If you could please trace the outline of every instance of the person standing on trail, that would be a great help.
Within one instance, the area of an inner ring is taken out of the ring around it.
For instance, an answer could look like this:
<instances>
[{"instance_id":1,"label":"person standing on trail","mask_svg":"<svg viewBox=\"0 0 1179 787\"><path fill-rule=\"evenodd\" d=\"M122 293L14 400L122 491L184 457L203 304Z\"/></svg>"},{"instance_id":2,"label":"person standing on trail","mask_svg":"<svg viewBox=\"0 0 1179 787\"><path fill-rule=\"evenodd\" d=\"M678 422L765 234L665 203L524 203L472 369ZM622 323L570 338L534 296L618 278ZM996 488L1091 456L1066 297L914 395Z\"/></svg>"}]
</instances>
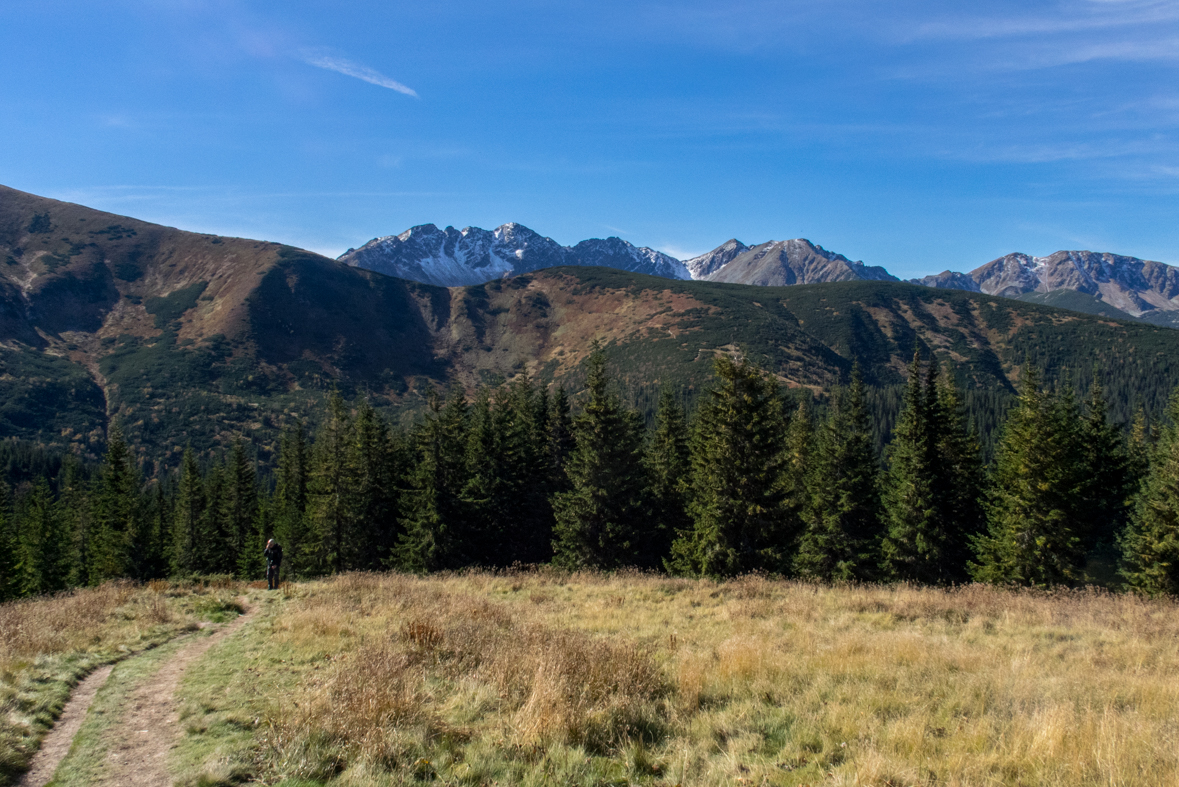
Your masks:
<instances>
[{"instance_id":1,"label":"person standing on trail","mask_svg":"<svg viewBox=\"0 0 1179 787\"><path fill-rule=\"evenodd\" d=\"M267 567L266 572L269 590L278 589L280 571L283 554L281 545L277 543L274 539L269 539L264 550L264 556L266 560Z\"/></svg>"}]
</instances>

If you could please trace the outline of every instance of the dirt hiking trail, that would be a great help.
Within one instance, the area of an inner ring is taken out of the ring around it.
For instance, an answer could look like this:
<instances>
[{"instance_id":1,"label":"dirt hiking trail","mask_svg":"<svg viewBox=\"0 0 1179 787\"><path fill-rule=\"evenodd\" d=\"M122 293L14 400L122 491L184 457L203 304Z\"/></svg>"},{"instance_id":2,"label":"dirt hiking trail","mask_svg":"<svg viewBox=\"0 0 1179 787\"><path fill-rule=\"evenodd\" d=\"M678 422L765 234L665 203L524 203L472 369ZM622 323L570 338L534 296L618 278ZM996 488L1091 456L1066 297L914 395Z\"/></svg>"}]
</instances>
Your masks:
<instances>
[{"instance_id":1,"label":"dirt hiking trail","mask_svg":"<svg viewBox=\"0 0 1179 787\"><path fill-rule=\"evenodd\" d=\"M174 783L166 767L170 752L177 745L182 732L175 692L186 669L204 655L210 648L242 627L254 610L239 598L244 613L209 636L193 638L134 690L122 711L121 717L103 736L107 744L108 754L104 778L95 784L123 787L169 787ZM66 754L97 692L110 674L112 667L108 666L93 673L75 690L62 716L47 737L34 759L31 769L19 783L17 787L45 787Z\"/></svg>"},{"instance_id":2,"label":"dirt hiking trail","mask_svg":"<svg viewBox=\"0 0 1179 787\"><path fill-rule=\"evenodd\" d=\"M30 769L18 783L18 787L42 787L50 781L57 767L69 751L74 737L81 727L87 712L101 686L105 683L114 666L108 665L94 671L75 687L62 714L44 739L34 758Z\"/></svg>"}]
</instances>

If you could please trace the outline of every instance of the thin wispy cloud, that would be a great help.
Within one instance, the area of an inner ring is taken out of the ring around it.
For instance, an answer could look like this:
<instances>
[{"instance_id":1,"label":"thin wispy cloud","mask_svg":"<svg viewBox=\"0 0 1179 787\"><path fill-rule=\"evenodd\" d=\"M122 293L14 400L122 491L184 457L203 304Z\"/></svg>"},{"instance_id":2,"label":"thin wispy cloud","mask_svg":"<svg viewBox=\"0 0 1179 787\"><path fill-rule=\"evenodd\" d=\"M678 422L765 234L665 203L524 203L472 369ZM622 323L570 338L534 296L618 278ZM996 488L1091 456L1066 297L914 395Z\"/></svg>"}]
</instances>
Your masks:
<instances>
[{"instance_id":1,"label":"thin wispy cloud","mask_svg":"<svg viewBox=\"0 0 1179 787\"><path fill-rule=\"evenodd\" d=\"M325 53L316 51L304 51L300 53L302 61L309 65L353 77L372 84L399 92L406 95L417 98L418 94L411 88L373 69L350 60Z\"/></svg>"},{"instance_id":2,"label":"thin wispy cloud","mask_svg":"<svg viewBox=\"0 0 1179 787\"><path fill-rule=\"evenodd\" d=\"M992 17L964 16L919 24L911 33L916 38L980 39L1037 36L1098 31L1103 32L1120 28L1157 26L1179 21L1179 4L1173 0L1161 2L1090 2L1061 4L1056 15L1031 15L1023 17Z\"/></svg>"}]
</instances>

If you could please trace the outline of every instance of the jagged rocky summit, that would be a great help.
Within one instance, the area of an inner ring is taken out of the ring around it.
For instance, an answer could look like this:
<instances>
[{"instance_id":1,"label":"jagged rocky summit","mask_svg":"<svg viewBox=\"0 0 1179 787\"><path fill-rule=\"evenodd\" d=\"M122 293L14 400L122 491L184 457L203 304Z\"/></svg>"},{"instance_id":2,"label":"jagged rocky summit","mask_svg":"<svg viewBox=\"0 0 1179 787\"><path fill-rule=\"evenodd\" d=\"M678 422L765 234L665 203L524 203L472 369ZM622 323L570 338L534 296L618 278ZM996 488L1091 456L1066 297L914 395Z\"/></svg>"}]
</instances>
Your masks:
<instances>
[{"instance_id":1,"label":"jagged rocky summit","mask_svg":"<svg viewBox=\"0 0 1179 787\"><path fill-rule=\"evenodd\" d=\"M767 286L779 286L853 280L899 281L882 267L866 265L822 248L805 239L766 242L749 248L734 238L712 251L684 262L693 279Z\"/></svg>"},{"instance_id":2,"label":"jagged rocky summit","mask_svg":"<svg viewBox=\"0 0 1179 787\"><path fill-rule=\"evenodd\" d=\"M373 239L360 248L347 250L338 260L346 264L401 278L442 286L467 286L547 268L568 265L607 267L675 279L691 279L684 264L673 257L645 247L637 247L617 237L585 240L572 247L566 247L519 224L507 223L490 231L474 227L458 230L452 227L442 230L431 224L416 226L400 234Z\"/></svg>"},{"instance_id":3,"label":"jagged rocky summit","mask_svg":"<svg viewBox=\"0 0 1179 787\"><path fill-rule=\"evenodd\" d=\"M1143 317L1153 313L1179 311L1179 269L1163 263L1114 254L1085 251L1060 251L1045 257L1035 257L1020 253L1009 254L994 260L966 274L947 271L910 282L931 287L957 289L1014 298L1036 293L1049 293L1065 290L1079 292L1134 317Z\"/></svg>"}]
</instances>

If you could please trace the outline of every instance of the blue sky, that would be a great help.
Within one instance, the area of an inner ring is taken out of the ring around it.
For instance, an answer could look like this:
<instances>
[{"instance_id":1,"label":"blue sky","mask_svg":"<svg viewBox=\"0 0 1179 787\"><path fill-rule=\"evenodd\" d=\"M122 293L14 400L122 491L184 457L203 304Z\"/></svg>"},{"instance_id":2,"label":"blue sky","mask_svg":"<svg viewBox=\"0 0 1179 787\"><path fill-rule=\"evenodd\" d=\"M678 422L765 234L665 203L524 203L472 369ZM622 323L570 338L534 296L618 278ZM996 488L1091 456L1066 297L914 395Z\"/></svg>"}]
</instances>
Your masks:
<instances>
[{"instance_id":1,"label":"blue sky","mask_svg":"<svg viewBox=\"0 0 1179 787\"><path fill-rule=\"evenodd\" d=\"M612 234L684 257L736 237L747 244L799 236L902 276L970 269L1011 250L1043 255L1062 248L1110 251L1179 264L1179 3L1126 0L987 3L730 0L726 2L545 2L239 2L235 0L112 0L89 2L6 0L0 7L0 184L184 228L282 241L331 254L416 224L493 227L514 220L566 244Z\"/></svg>"}]
</instances>

